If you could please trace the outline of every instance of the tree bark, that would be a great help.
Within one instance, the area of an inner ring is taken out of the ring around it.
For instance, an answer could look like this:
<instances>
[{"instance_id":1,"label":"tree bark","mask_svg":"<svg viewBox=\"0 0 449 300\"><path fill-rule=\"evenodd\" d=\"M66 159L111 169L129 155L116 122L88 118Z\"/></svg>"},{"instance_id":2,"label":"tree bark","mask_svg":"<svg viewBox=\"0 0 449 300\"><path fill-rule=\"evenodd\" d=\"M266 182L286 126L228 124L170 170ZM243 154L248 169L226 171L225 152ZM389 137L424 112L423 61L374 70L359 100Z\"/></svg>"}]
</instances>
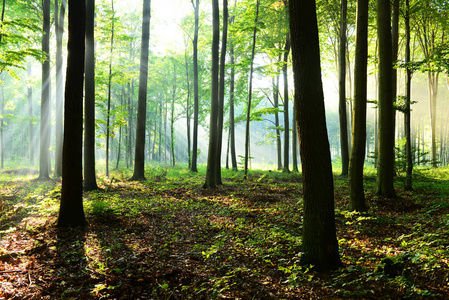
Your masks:
<instances>
[{"instance_id":1,"label":"tree bark","mask_svg":"<svg viewBox=\"0 0 449 300\"><path fill-rule=\"evenodd\" d=\"M352 135L352 143L349 167L350 196L349 205L349 210L354 211L363 212L367 210L365 202L365 198L363 182L363 172L365 156L366 134L366 114L367 92L367 76L368 54L368 14L369 0L357 0L357 7L356 34L356 45L354 75L354 99L353 112Z\"/></svg>"},{"instance_id":2,"label":"tree bark","mask_svg":"<svg viewBox=\"0 0 449 300\"><path fill-rule=\"evenodd\" d=\"M193 44L193 60L194 82L194 111L193 134L192 157L191 172L198 172L197 167L198 145L198 130L199 108L199 103L198 68L198 42L199 20L199 0L196 0L195 5L193 0L191 0L194 9L195 19L194 37Z\"/></svg>"},{"instance_id":3,"label":"tree bark","mask_svg":"<svg viewBox=\"0 0 449 300\"><path fill-rule=\"evenodd\" d=\"M379 86L378 95L379 108L379 127L378 131L379 139L377 174L377 194L387 198L393 198L396 196L393 184L394 180L394 123L395 113L393 105L394 101L393 96L393 72L391 23L391 9L389 0L378 0L378 15L377 17L379 45Z\"/></svg>"},{"instance_id":4,"label":"tree bark","mask_svg":"<svg viewBox=\"0 0 449 300\"><path fill-rule=\"evenodd\" d=\"M288 173L290 172L289 167L289 154L290 148L289 143L290 139L289 132L290 134L289 115L289 97L288 92L289 94L288 87L288 58L290 50L290 32L287 32L285 45L284 50L284 62L283 69L284 91L284 163L283 172Z\"/></svg>"},{"instance_id":5,"label":"tree bark","mask_svg":"<svg viewBox=\"0 0 449 300\"><path fill-rule=\"evenodd\" d=\"M85 1L69 0L69 34L68 49L67 70L65 92L65 106L63 155L61 199L57 227L75 227L88 225L83 211L82 192L82 143L83 121L83 93L85 50Z\"/></svg>"},{"instance_id":6,"label":"tree bark","mask_svg":"<svg viewBox=\"0 0 449 300\"><path fill-rule=\"evenodd\" d=\"M236 172L238 170L236 154L235 141L235 121L234 123L235 115L235 106L234 101L235 97L234 92L235 94L235 59L233 42L231 40L230 47L230 61L231 65L230 82L230 104L229 119L230 141L230 149L232 169ZM233 19L230 21L233 22Z\"/></svg>"},{"instance_id":7,"label":"tree bark","mask_svg":"<svg viewBox=\"0 0 449 300\"><path fill-rule=\"evenodd\" d=\"M209 142L206 177L203 188L214 188L218 185L216 174L217 162L216 162L218 154L217 151L218 129L218 125L217 118L218 120L219 100L219 31L219 7L218 0L212 0L212 23L213 27L212 50L211 92L211 104L210 125Z\"/></svg>"},{"instance_id":8,"label":"tree bark","mask_svg":"<svg viewBox=\"0 0 449 300\"><path fill-rule=\"evenodd\" d=\"M253 68L255 52L256 40L257 26L259 15L259 7L261 1L257 0L256 5L256 11L254 28L253 32L252 45L251 60L250 73L249 84L248 99L246 117L245 145L244 168L244 178L247 179L248 169L249 154L250 146L250 116L251 110L252 90Z\"/></svg>"},{"instance_id":9,"label":"tree bark","mask_svg":"<svg viewBox=\"0 0 449 300\"><path fill-rule=\"evenodd\" d=\"M66 0L62 0L60 7L57 0L55 0L55 19L56 37L57 41L56 46L56 108L55 118L56 120L55 135L56 139L55 166L55 172L56 176L62 176L62 158L63 122L63 73L62 67L63 63L62 46L63 37L64 29L64 18L65 14ZM59 14L58 13L58 6L59 8Z\"/></svg>"},{"instance_id":10,"label":"tree bark","mask_svg":"<svg viewBox=\"0 0 449 300\"><path fill-rule=\"evenodd\" d=\"M106 177L109 177L109 169L110 137L110 124L111 100L112 78L112 67L114 39L114 20L115 16L114 5L114 0L111 0L112 18L112 23L110 45L110 59L109 63L108 86L107 106L106 125Z\"/></svg>"},{"instance_id":11,"label":"tree bark","mask_svg":"<svg viewBox=\"0 0 449 300\"><path fill-rule=\"evenodd\" d=\"M342 170L341 176L348 176L349 160L349 149L348 126L346 104L346 50L347 36L346 32L347 24L347 0L341 0L341 5L340 38L339 57L339 101L340 135Z\"/></svg>"},{"instance_id":12,"label":"tree bark","mask_svg":"<svg viewBox=\"0 0 449 300\"><path fill-rule=\"evenodd\" d=\"M216 184L221 185L222 184L221 171L221 155L222 151L223 129L224 107L225 85L226 56L227 46L228 24L228 0L223 0L223 21L222 38L220 60L219 90L219 96L218 101L219 109L218 107L217 130L217 145L216 174Z\"/></svg>"},{"instance_id":13,"label":"tree bark","mask_svg":"<svg viewBox=\"0 0 449 300\"><path fill-rule=\"evenodd\" d=\"M137 118L136 136L135 159L134 173L131 180L145 180L144 166L145 136L146 108L148 76L148 63L149 49L150 29L151 7L151 0L143 0L143 13L141 47L140 71L139 84Z\"/></svg>"},{"instance_id":14,"label":"tree bark","mask_svg":"<svg viewBox=\"0 0 449 300\"><path fill-rule=\"evenodd\" d=\"M94 36L95 18L95 0L86 0L86 31L85 76L85 95L84 118L84 190L87 191L97 190L98 186L96 180L95 155L95 40Z\"/></svg>"},{"instance_id":15,"label":"tree bark","mask_svg":"<svg viewBox=\"0 0 449 300\"><path fill-rule=\"evenodd\" d=\"M406 157L406 184L405 188L408 192L413 190L412 183L413 161L412 157L411 132L411 87L412 73L409 67L407 67L406 72L406 105L404 119L404 123L406 139L405 149ZM405 0L405 29L406 33L405 58L405 65L411 61L410 47L411 41L410 16L410 7L409 0Z\"/></svg>"},{"instance_id":16,"label":"tree bark","mask_svg":"<svg viewBox=\"0 0 449 300\"><path fill-rule=\"evenodd\" d=\"M42 64L42 80L41 103L41 112L40 135L40 161L39 180L50 180L49 171L49 164L50 130L50 101L51 93L50 89L51 85L50 68L50 0L43 0L43 27L42 46L42 50L45 56L45 60Z\"/></svg>"},{"instance_id":17,"label":"tree bark","mask_svg":"<svg viewBox=\"0 0 449 300\"><path fill-rule=\"evenodd\" d=\"M312 265L319 270L335 269L341 265L338 250L335 225L333 176L325 116L324 98L321 77L320 54L315 1L311 0L290 1L290 23L295 91L296 112L301 154L304 204L303 238L302 253L300 263L304 265Z\"/></svg>"}]
</instances>

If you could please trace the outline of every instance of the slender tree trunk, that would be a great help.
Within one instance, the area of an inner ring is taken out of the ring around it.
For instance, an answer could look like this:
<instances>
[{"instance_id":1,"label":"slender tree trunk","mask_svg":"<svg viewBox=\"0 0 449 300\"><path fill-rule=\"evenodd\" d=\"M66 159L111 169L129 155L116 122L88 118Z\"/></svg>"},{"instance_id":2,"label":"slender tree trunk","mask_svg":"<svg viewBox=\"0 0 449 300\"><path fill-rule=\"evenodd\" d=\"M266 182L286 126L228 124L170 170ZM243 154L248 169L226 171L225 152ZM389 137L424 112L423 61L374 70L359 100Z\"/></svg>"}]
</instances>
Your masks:
<instances>
[{"instance_id":1,"label":"slender tree trunk","mask_svg":"<svg viewBox=\"0 0 449 300\"><path fill-rule=\"evenodd\" d=\"M379 145L378 154L377 177L377 194L387 198L394 198L396 196L393 184L394 178L394 122L395 117L393 103L393 78L392 73L393 69L392 50L391 23L391 9L389 0L378 0L378 14L377 18L379 45L379 110Z\"/></svg>"},{"instance_id":2,"label":"slender tree trunk","mask_svg":"<svg viewBox=\"0 0 449 300\"><path fill-rule=\"evenodd\" d=\"M175 123L174 116L175 99L176 91L176 66L174 62L173 64L173 73L174 71L173 80L173 90L172 94L171 113L170 125L171 139L171 149L172 165L174 168L175 164L175 145L174 126L174 121Z\"/></svg>"},{"instance_id":3,"label":"slender tree trunk","mask_svg":"<svg viewBox=\"0 0 449 300\"><path fill-rule=\"evenodd\" d=\"M0 164L0 168L3 169L4 167L5 146L4 145L4 127L5 123L4 122L4 118L1 118L0 123L0 135L1 151ZM1 105L0 112L3 117L4 113L5 102L4 87L4 82L1 86L1 92L2 96L1 101Z\"/></svg>"},{"instance_id":4,"label":"slender tree trunk","mask_svg":"<svg viewBox=\"0 0 449 300\"><path fill-rule=\"evenodd\" d=\"M64 29L64 18L65 14L66 0L62 0L58 16L58 6L59 8L58 0L55 0L55 17L56 39L57 39L56 48L56 112L55 116L56 120L55 134L56 138L55 168L55 176L62 176L62 151L63 129L62 123L63 123L63 73L62 67L63 63L62 46L63 37Z\"/></svg>"},{"instance_id":5,"label":"slender tree trunk","mask_svg":"<svg viewBox=\"0 0 449 300\"><path fill-rule=\"evenodd\" d=\"M290 148L289 143L290 139L289 132L290 134L289 115L289 97L288 92L289 94L288 87L288 58L290 50L290 32L287 32L285 45L284 50L284 63L283 68L284 90L284 163L283 172L288 173L290 172L289 167L289 154Z\"/></svg>"},{"instance_id":6,"label":"slender tree trunk","mask_svg":"<svg viewBox=\"0 0 449 300\"><path fill-rule=\"evenodd\" d=\"M198 172L197 167L198 145L198 130L199 108L199 103L198 68L198 42L199 20L199 0L196 0L195 5L193 0L191 0L194 9L195 19L195 24L193 46L193 60L194 82L194 111L193 134L192 157L191 172Z\"/></svg>"},{"instance_id":7,"label":"slender tree trunk","mask_svg":"<svg viewBox=\"0 0 449 300\"><path fill-rule=\"evenodd\" d=\"M85 72L85 95L84 118L84 190L89 191L98 189L96 178L95 155L95 40L94 36L95 18L95 0L86 0L86 35Z\"/></svg>"},{"instance_id":8,"label":"slender tree trunk","mask_svg":"<svg viewBox=\"0 0 449 300\"><path fill-rule=\"evenodd\" d=\"M237 163L235 143L235 125L234 118L235 120L234 114L235 114L234 110L235 110L234 106L235 92L235 61L234 48L233 41L231 41L230 46L230 61L231 65L230 84L230 104L229 119L230 141L230 149L232 168L234 171L238 171ZM233 22L233 18L231 18L231 23Z\"/></svg>"},{"instance_id":9,"label":"slender tree trunk","mask_svg":"<svg viewBox=\"0 0 449 300\"><path fill-rule=\"evenodd\" d=\"M148 63L149 49L150 29L151 7L151 0L143 0L143 13L141 45L140 71L139 84L137 118L136 136L135 159L134 173L131 180L145 180L144 164L145 148L146 108L148 76Z\"/></svg>"},{"instance_id":10,"label":"slender tree trunk","mask_svg":"<svg viewBox=\"0 0 449 300\"><path fill-rule=\"evenodd\" d=\"M50 89L51 85L50 68L50 0L43 0L43 25L42 48L46 59L42 64L42 80L41 103L41 112L40 135L40 165L39 180L50 180L49 171L49 163L50 155L49 157L50 137L50 103L51 93Z\"/></svg>"},{"instance_id":11,"label":"slender tree trunk","mask_svg":"<svg viewBox=\"0 0 449 300\"><path fill-rule=\"evenodd\" d=\"M108 86L108 93L107 104L106 137L106 177L109 177L109 164L110 144L110 122L111 100L112 78L112 63L113 57L114 35L114 20L115 16L114 5L114 0L111 0L112 18L112 22L110 46L110 59L109 63Z\"/></svg>"},{"instance_id":12,"label":"slender tree trunk","mask_svg":"<svg viewBox=\"0 0 449 300\"><path fill-rule=\"evenodd\" d=\"M259 15L259 7L261 1L257 0L256 5L256 12L254 26L252 42L251 62L250 71L249 85L248 98L247 110L246 115L246 121L245 144L244 168L244 178L247 179L248 169L249 152L250 144L250 116L251 110L252 90L252 86L254 67L253 65L254 63L256 40L257 26Z\"/></svg>"},{"instance_id":13,"label":"slender tree trunk","mask_svg":"<svg viewBox=\"0 0 449 300\"><path fill-rule=\"evenodd\" d=\"M29 83L27 89L28 108L29 126L29 153L30 165L33 166L34 164L34 135L33 120L34 116L33 111L33 89L31 85L31 83ZM30 80L32 76L31 62L30 64L29 62L27 69L28 79Z\"/></svg>"},{"instance_id":14,"label":"slender tree trunk","mask_svg":"<svg viewBox=\"0 0 449 300\"><path fill-rule=\"evenodd\" d=\"M65 92L65 106L63 156L61 200L57 227L75 227L88 225L83 210L82 193L83 189L82 176L82 143L83 121L83 93L85 50L85 1L69 0L69 34L68 49L67 70Z\"/></svg>"},{"instance_id":15,"label":"slender tree trunk","mask_svg":"<svg viewBox=\"0 0 449 300\"><path fill-rule=\"evenodd\" d=\"M432 72L428 72L429 91L430 95L430 106L431 128L431 164L435 169L438 165L437 157L436 140L436 120L437 108L436 110L437 104L438 87L439 77L439 73Z\"/></svg>"},{"instance_id":16,"label":"slender tree trunk","mask_svg":"<svg viewBox=\"0 0 449 300\"><path fill-rule=\"evenodd\" d=\"M294 173L298 173L299 172L298 167L298 139L296 127L296 112L295 114L296 108L296 104L294 101L293 106L293 112L292 131L292 161L293 165L292 169Z\"/></svg>"},{"instance_id":17,"label":"slender tree trunk","mask_svg":"<svg viewBox=\"0 0 449 300\"><path fill-rule=\"evenodd\" d=\"M406 185L405 189L409 191L413 190L412 185L412 179L413 165L411 139L411 87L412 73L409 67L406 70L406 106L404 119L404 123L406 139L405 149L406 157ZM405 29L406 33L405 58L405 64L409 63L411 61L410 48L411 39L410 18L410 9L409 0L405 0Z\"/></svg>"},{"instance_id":18,"label":"slender tree trunk","mask_svg":"<svg viewBox=\"0 0 449 300\"><path fill-rule=\"evenodd\" d=\"M320 54L315 0L302 0L289 3L294 78L297 125L299 134L302 166L302 171L304 210L302 253L300 263L304 265L312 265L319 270L326 270L338 268L341 264L339 256L335 222L333 177L325 117L324 96L321 78Z\"/></svg>"},{"instance_id":19,"label":"slender tree trunk","mask_svg":"<svg viewBox=\"0 0 449 300\"><path fill-rule=\"evenodd\" d=\"M216 173L216 182L218 185L222 185L221 170L221 159L222 149L224 114L224 107L225 85L226 54L227 48L228 22L229 15L228 12L228 0L223 0L223 20L222 39L220 59L219 89L219 93L217 127L217 146Z\"/></svg>"},{"instance_id":20,"label":"slender tree trunk","mask_svg":"<svg viewBox=\"0 0 449 300\"><path fill-rule=\"evenodd\" d=\"M350 196L349 207L349 211L354 211L363 212L367 210L365 202L365 198L363 182L363 172L365 156L366 134L366 114L367 92L367 76L368 54L368 14L369 0L357 0L356 40L355 64L354 69L354 100L353 111L352 134L352 143L349 167Z\"/></svg>"},{"instance_id":21,"label":"slender tree trunk","mask_svg":"<svg viewBox=\"0 0 449 300\"><path fill-rule=\"evenodd\" d=\"M346 32L347 24L347 0L341 0L341 11L340 34L339 62L339 101L340 133L341 155L342 167L342 171L341 176L348 176L349 160L349 149L348 126L346 104L346 50L347 36Z\"/></svg>"},{"instance_id":22,"label":"slender tree trunk","mask_svg":"<svg viewBox=\"0 0 449 300\"><path fill-rule=\"evenodd\" d=\"M277 110L275 113L275 128L276 138L277 160L277 168L278 170L282 170L282 150L280 130L279 113ZM278 109L279 107L279 75L277 75L275 80L274 78L272 82L273 84L273 96L274 108Z\"/></svg>"},{"instance_id":23,"label":"slender tree trunk","mask_svg":"<svg viewBox=\"0 0 449 300\"><path fill-rule=\"evenodd\" d=\"M186 78L187 87L186 112L186 118L187 122L186 126L187 134L187 144L188 164L188 168L191 169L191 138L190 131L191 133L190 122L190 83L188 65L187 52L186 50L185 57Z\"/></svg>"},{"instance_id":24,"label":"slender tree trunk","mask_svg":"<svg viewBox=\"0 0 449 300\"><path fill-rule=\"evenodd\" d=\"M211 83L211 104L210 127L209 144L206 177L203 188L214 188L218 185L216 174L217 176L217 164L216 160L218 159L217 146L218 142L218 122L217 122L219 111L219 26L220 28L219 19L219 7L218 0L212 0L212 22L213 28L212 51L212 60Z\"/></svg>"}]
</instances>

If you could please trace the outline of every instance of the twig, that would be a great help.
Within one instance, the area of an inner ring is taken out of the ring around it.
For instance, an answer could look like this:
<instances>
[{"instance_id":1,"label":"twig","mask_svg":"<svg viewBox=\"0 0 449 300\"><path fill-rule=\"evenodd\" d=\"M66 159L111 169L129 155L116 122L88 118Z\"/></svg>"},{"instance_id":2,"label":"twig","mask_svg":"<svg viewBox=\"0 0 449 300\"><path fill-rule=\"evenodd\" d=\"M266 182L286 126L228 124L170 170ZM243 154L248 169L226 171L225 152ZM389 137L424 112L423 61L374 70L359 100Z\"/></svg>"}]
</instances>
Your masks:
<instances>
[{"instance_id":1,"label":"twig","mask_svg":"<svg viewBox=\"0 0 449 300\"><path fill-rule=\"evenodd\" d=\"M0 274L11 273L16 273L27 272L27 270L6 270L4 271L0 271Z\"/></svg>"}]
</instances>

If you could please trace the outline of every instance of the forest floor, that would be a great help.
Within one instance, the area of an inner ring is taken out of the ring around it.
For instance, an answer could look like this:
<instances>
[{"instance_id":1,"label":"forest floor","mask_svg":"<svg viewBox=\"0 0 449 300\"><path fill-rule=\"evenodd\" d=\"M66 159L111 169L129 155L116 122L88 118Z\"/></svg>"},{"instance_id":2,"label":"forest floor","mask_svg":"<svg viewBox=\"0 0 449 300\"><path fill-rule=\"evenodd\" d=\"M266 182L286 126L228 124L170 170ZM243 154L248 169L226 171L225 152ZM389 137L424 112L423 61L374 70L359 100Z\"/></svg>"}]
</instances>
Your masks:
<instances>
[{"instance_id":1,"label":"forest floor","mask_svg":"<svg viewBox=\"0 0 449 300\"><path fill-rule=\"evenodd\" d=\"M370 207L368 216L348 212L348 184L346 179L335 175L335 190L337 234L343 268L327 273L320 273L298 265L301 249L302 220L301 175L255 170L245 182L241 172L224 171L224 186L211 190L201 189L204 173L192 174L185 170L155 168L148 172L146 182L130 182L126 180L131 174L115 171L111 181L99 181L101 190L84 194L84 206L89 226L83 229L61 230L55 227L60 195L60 183L56 181L35 181L36 175L17 174L13 171L0 174L0 299L301 299L406 299L449 299L449 169L421 170L415 172L413 193L404 191L401 176L396 181L397 199L383 199L374 195L374 173L365 175L367 201Z\"/></svg>"}]
</instances>

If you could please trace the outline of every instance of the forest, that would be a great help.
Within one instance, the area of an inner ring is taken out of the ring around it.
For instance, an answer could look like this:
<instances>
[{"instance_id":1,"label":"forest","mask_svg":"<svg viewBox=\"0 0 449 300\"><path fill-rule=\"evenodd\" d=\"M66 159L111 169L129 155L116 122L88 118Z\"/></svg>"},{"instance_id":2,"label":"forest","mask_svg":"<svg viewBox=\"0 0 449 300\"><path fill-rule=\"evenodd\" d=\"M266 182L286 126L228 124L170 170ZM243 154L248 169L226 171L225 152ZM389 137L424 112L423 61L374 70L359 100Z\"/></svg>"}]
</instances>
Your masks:
<instances>
[{"instance_id":1,"label":"forest","mask_svg":"<svg viewBox=\"0 0 449 300\"><path fill-rule=\"evenodd\" d=\"M444 0L239 0L167 0L163 1L85 0L1 0L0 31L0 299L449 299L449 45L448 2Z\"/></svg>"}]
</instances>

